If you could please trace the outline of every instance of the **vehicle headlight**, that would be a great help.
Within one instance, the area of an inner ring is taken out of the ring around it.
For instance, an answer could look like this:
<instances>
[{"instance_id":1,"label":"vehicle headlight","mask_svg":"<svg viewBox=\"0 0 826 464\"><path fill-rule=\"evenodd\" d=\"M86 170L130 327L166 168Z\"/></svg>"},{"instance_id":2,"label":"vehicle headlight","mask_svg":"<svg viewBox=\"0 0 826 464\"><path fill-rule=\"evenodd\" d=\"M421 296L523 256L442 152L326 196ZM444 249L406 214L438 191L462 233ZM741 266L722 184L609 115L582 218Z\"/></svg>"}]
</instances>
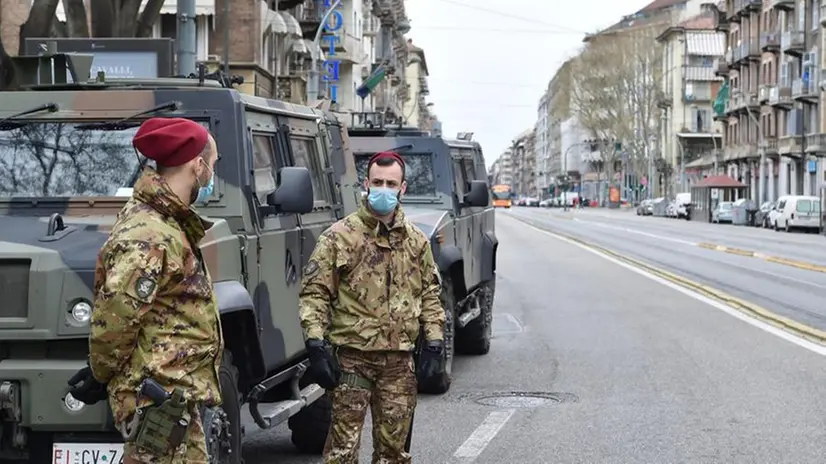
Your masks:
<instances>
[{"instance_id":1,"label":"vehicle headlight","mask_svg":"<svg viewBox=\"0 0 826 464\"><path fill-rule=\"evenodd\" d=\"M64 398L64 404L66 408L70 411L75 412L79 411L85 407L85 403L75 398L68 392Z\"/></svg>"},{"instance_id":2,"label":"vehicle headlight","mask_svg":"<svg viewBox=\"0 0 826 464\"><path fill-rule=\"evenodd\" d=\"M79 301L72 306L70 313L73 320L78 323L85 324L89 322L91 318L92 311L92 307L88 302L84 301Z\"/></svg>"}]
</instances>

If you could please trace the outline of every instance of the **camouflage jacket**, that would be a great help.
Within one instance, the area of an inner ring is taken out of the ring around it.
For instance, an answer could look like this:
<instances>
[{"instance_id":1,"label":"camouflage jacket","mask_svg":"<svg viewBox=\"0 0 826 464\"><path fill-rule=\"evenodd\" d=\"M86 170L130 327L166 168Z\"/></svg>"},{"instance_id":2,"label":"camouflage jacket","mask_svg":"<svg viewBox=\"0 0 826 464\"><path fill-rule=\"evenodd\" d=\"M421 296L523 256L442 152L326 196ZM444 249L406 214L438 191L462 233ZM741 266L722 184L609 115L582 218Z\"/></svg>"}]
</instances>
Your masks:
<instances>
[{"instance_id":1,"label":"camouflage jacket","mask_svg":"<svg viewBox=\"0 0 826 464\"><path fill-rule=\"evenodd\" d=\"M220 404L218 374L223 348L223 339L212 282L197 245L211 224L203 220L171 191L165 181L151 168L147 168L135 186L133 196L121 211L109 237L99 252L95 273L95 299L90 338L90 365L96 380L108 384L110 402L116 422L123 423L136 409L136 393L143 378L153 378L170 391L177 386L185 388L189 400L210 405Z\"/></svg>"},{"instance_id":2,"label":"camouflage jacket","mask_svg":"<svg viewBox=\"0 0 826 464\"><path fill-rule=\"evenodd\" d=\"M363 202L360 210L335 223L321 234L315 249L304 271L300 296L300 319L306 338L327 339L335 346L346 346L367 351L380 350L413 351L421 323L427 340L443 340L445 315L440 299L441 282L428 240L424 233L405 219L402 209L398 207L393 225L389 227L377 220Z\"/></svg>"}]
</instances>

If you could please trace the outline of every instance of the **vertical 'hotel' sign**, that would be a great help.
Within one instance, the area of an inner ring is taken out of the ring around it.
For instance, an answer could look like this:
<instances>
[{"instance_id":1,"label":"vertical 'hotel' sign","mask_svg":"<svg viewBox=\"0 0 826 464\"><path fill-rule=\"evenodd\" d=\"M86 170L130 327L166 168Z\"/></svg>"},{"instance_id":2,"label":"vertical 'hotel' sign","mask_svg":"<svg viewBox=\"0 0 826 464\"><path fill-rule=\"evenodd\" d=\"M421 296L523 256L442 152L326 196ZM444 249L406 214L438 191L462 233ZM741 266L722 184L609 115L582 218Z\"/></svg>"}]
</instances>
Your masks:
<instances>
[{"instance_id":1,"label":"vertical 'hotel' sign","mask_svg":"<svg viewBox=\"0 0 826 464\"><path fill-rule=\"evenodd\" d=\"M336 45L340 42L340 38L336 33L342 29L344 24L343 16L340 10L337 8L331 12L326 22L323 26L325 32L322 40L325 41L328 49L326 52L327 59L323 63L324 69L323 80L328 83L330 91L330 99L333 103L338 101L337 94L337 86L340 76L340 60L335 59L336 53ZM323 1L324 13L332 7L332 0L318 0L319 4Z\"/></svg>"}]
</instances>

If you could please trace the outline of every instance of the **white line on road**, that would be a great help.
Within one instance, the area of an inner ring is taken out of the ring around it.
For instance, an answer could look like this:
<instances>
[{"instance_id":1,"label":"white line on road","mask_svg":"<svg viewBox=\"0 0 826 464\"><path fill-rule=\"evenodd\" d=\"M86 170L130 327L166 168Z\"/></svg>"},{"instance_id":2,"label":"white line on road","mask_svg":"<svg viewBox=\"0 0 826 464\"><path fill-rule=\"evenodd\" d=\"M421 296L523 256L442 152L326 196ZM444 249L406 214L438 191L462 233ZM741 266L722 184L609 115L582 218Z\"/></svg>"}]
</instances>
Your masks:
<instances>
[{"instance_id":1,"label":"white line on road","mask_svg":"<svg viewBox=\"0 0 826 464\"><path fill-rule=\"evenodd\" d=\"M815 353L826 356L826 347L794 335L774 326L751 317L725 304L700 294L629 264L616 259L588 246L526 223L525 225L539 232L592 253L606 260L675 290L698 301L705 303L753 326Z\"/></svg>"},{"instance_id":2,"label":"white line on road","mask_svg":"<svg viewBox=\"0 0 826 464\"><path fill-rule=\"evenodd\" d=\"M608 225L594 221L582 220L574 217L574 221L605 228L618 230L659 239L693 246L697 246L696 242L679 239L649 233L629 228Z\"/></svg>"},{"instance_id":3,"label":"white line on road","mask_svg":"<svg viewBox=\"0 0 826 464\"><path fill-rule=\"evenodd\" d=\"M515 412L514 408L509 410L497 411L491 412L483 422L479 425L465 442L454 452L454 457L463 463L470 463L475 461Z\"/></svg>"}]
</instances>

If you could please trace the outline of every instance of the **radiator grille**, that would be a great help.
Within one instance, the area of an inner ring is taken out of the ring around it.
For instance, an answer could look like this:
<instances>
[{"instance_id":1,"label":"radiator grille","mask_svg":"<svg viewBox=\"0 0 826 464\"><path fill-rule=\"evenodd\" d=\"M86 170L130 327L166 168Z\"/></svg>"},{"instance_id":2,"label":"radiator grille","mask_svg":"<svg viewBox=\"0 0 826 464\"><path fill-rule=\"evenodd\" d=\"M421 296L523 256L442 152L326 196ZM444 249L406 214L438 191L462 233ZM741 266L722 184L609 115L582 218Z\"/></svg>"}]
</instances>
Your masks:
<instances>
[{"instance_id":1,"label":"radiator grille","mask_svg":"<svg viewBox=\"0 0 826 464\"><path fill-rule=\"evenodd\" d=\"M0 260L0 318L26 318L28 315L29 297L29 282L31 261L26 259L17 259L15 260Z\"/></svg>"}]
</instances>

